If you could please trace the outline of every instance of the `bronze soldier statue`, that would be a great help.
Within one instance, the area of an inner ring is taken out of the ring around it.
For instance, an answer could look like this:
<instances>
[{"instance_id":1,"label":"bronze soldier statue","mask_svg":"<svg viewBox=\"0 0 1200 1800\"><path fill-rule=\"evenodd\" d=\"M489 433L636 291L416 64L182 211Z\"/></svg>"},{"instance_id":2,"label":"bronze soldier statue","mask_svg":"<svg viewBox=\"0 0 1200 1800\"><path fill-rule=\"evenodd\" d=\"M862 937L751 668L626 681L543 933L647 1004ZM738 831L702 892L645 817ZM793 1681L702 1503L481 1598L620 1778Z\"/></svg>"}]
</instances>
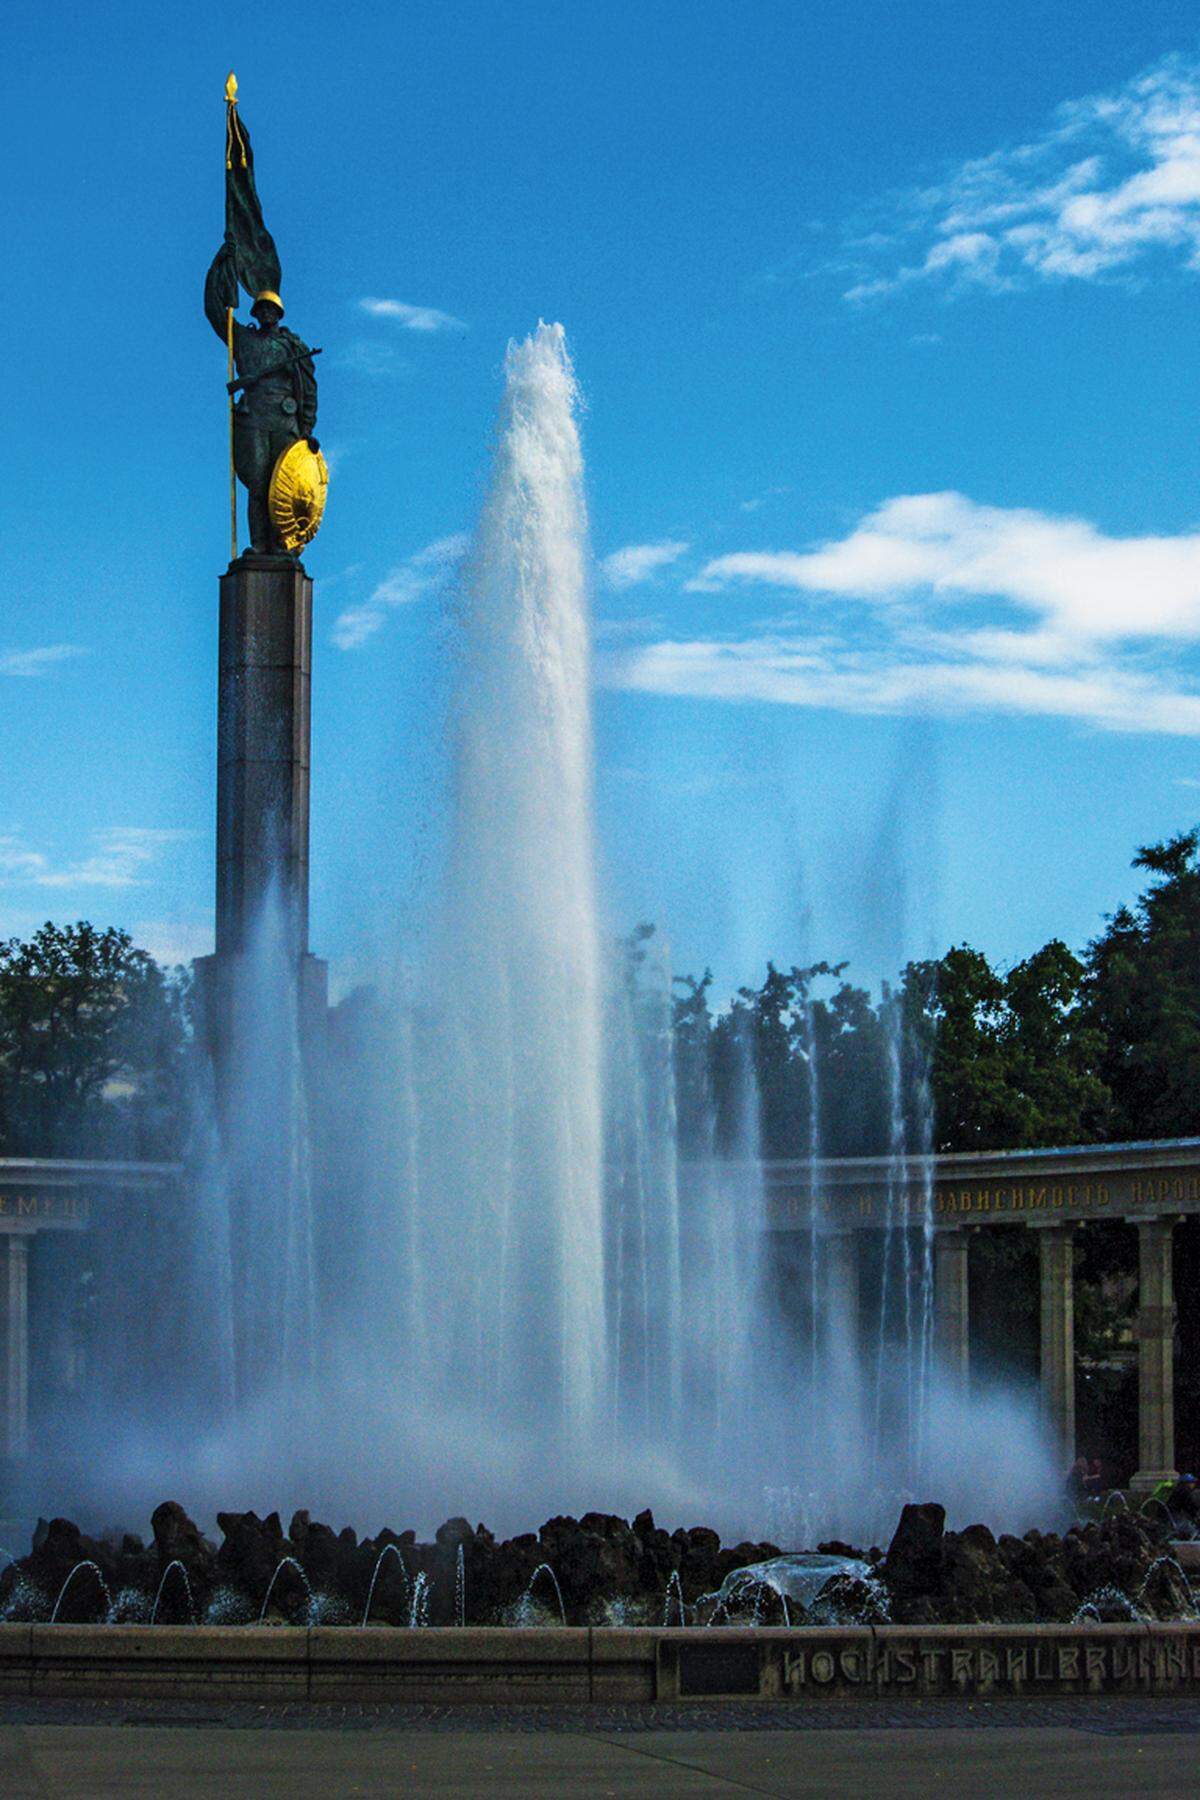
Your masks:
<instances>
[{"instance_id":1,"label":"bronze soldier statue","mask_svg":"<svg viewBox=\"0 0 1200 1800\"><path fill-rule=\"evenodd\" d=\"M257 294L250 311L257 324L250 326L228 316L238 299L236 245L228 233L207 274L204 295L205 315L224 344L231 324L233 357L242 389L233 414L233 449L235 470L248 493L248 515L251 549L260 554L289 554L272 523L268 502L271 479L280 455L299 438L307 439L314 453L319 447L313 436L317 414L317 387L311 349L281 322L285 312L279 294L267 288Z\"/></svg>"},{"instance_id":2,"label":"bronze soldier statue","mask_svg":"<svg viewBox=\"0 0 1200 1800\"><path fill-rule=\"evenodd\" d=\"M241 393L235 407L231 397L231 537L237 555L235 474L247 490L251 550L259 554L295 556L316 534L324 509L328 472L316 440L317 392L313 358L320 353L282 325L281 266L275 243L265 224L256 185L251 140L238 108L236 77L231 72L226 85L225 238L207 273L204 291L205 314L227 349L228 394ZM253 296L251 311L255 324L247 327L234 317L241 289Z\"/></svg>"}]
</instances>

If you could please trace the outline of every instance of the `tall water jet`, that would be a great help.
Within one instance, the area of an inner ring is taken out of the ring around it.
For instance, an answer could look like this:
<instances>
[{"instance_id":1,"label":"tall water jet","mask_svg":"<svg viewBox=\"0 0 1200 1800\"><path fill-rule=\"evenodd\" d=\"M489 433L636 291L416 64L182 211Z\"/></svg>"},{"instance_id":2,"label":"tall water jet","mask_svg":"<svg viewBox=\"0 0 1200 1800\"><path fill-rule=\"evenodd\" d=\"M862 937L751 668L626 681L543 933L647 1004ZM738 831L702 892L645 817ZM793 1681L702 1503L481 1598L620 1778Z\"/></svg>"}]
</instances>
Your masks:
<instances>
[{"instance_id":1,"label":"tall water jet","mask_svg":"<svg viewBox=\"0 0 1200 1800\"><path fill-rule=\"evenodd\" d=\"M457 696L452 724L453 792L444 895L433 980L445 1060L434 1107L438 1205L445 1208L437 1288L428 1295L427 1343L456 1345L483 1403L502 1403L505 1420L583 1446L598 1425L607 1391L603 1232L602 991L593 841L593 775L586 526L574 377L561 326L541 324L529 340L509 346L492 481L461 584Z\"/></svg>"},{"instance_id":2,"label":"tall water jet","mask_svg":"<svg viewBox=\"0 0 1200 1800\"><path fill-rule=\"evenodd\" d=\"M243 1242L234 1266L233 1315L238 1394L285 1383L293 1388L315 1372L316 1336L310 1131L299 991L287 933L287 909L279 888L270 890L251 933L230 1029L225 1086L225 1153Z\"/></svg>"}]
</instances>

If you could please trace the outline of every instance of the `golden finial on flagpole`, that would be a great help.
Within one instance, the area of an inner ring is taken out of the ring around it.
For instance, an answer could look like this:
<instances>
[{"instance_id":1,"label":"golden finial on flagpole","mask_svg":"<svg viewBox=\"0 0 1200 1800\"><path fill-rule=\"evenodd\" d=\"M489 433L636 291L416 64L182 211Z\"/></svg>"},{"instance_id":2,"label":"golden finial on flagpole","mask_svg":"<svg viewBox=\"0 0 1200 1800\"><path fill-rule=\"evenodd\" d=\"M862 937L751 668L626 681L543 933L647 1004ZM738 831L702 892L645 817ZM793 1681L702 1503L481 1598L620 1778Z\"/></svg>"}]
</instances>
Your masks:
<instances>
[{"instance_id":1,"label":"golden finial on flagpole","mask_svg":"<svg viewBox=\"0 0 1200 1800\"><path fill-rule=\"evenodd\" d=\"M237 105L238 82L235 74L231 69L225 87L225 98L228 104Z\"/></svg>"}]
</instances>

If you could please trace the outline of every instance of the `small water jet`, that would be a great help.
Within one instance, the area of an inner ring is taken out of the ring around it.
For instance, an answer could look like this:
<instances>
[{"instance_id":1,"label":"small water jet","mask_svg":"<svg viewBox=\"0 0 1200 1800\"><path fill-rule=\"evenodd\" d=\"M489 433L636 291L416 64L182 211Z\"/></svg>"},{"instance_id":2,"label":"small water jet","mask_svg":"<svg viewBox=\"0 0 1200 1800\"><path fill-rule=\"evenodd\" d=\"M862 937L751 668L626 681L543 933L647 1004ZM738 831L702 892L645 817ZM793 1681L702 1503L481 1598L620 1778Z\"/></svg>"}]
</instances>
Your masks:
<instances>
[{"instance_id":1,"label":"small water jet","mask_svg":"<svg viewBox=\"0 0 1200 1800\"><path fill-rule=\"evenodd\" d=\"M675 1622L679 1626L687 1626L686 1610L680 1577L677 1570L672 1570L667 1585L665 1596L662 1622L665 1629L671 1624L671 1608L674 1601L677 1616Z\"/></svg>"},{"instance_id":2,"label":"small water jet","mask_svg":"<svg viewBox=\"0 0 1200 1800\"><path fill-rule=\"evenodd\" d=\"M67 1592L78 1575L89 1572L93 1575L103 1595L105 1613L112 1609L113 1599L104 1575L96 1563L90 1560L84 1560L74 1566L65 1579L60 1589L52 1610L49 1623L55 1624Z\"/></svg>"},{"instance_id":3,"label":"small water jet","mask_svg":"<svg viewBox=\"0 0 1200 1800\"><path fill-rule=\"evenodd\" d=\"M195 1623L195 1607L190 1580L185 1565L176 1558L169 1562L164 1570L154 1599L149 1621L152 1625L157 1622L157 1616L167 1582L173 1571L177 1571L183 1582L187 1603L189 1618Z\"/></svg>"},{"instance_id":4,"label":"small water jet","mask_svg":"<svg viewBox=\"0 0 1200 1800\"><path fill-rule=\"evenodd\" d=\"M305 1591L307 1612L311 1614L315 1603L315 1596L304 1569L295 1558L288 1556L280 1560L271 1577L258 1619L260 1626L265 1623L270 1601L276 1584L281 1574L289 1568L299 1576Z\"/></svg>"},{"instance_id":5,"label":"small water jet","mask_svg":"<svg viewBox=\"0 0 1200 1800\"><path fill-rule=\"evenodd\" d=\"M566 1627L567 1621L565 1604L557 1577L549 1564L542 1563L534 1571L515 1609L515 1623L525 1625L534 1622L532 1616L538 1605L534 1598L534 1589L540 1577L547 1577L552 1588L559 1614L561 1624Z\"/></svg>"},{"instance_id":6,"label":"small water jet","mask_svg":"<svg viewBox=\"0 0 1200 1800\"><path fill-rule=\"evenodd\" d=\"M410 1575L399 1547L389 1542L380 1553L375 1563L371 1578L361 1623L364 1627L368 1624L376 1588L383 1565L389 1555L394 1557L399 1564L404 1582L406 1602L409 1598L412 1584Z\"/></svg>"},{"instance_id":7,"label":"small water jet","mask_svg":"<svg viewBox=\"0 0 1200 1800\"><path fill-rule=\"evenodd\" d=\"M1166 1553L1157 1557L1146 1572L1134 1598L1134 1604L1140 1616L1144 1616L1148 1601L1148 1592L1156 1576L1174 1576L1175 1583L1167 1582L1168 1587L1177 1586L1186 1597L1186 1610L1180 1614L1177 1608L1172 1607L1172 1616L1195 1617L1195 1596L1188 1576L1175 1556Z\"/></svg>"},{"instance_id":8,"label":"small water jet","mask_svg":"<svg viewBox=\"0 0 1200 1800\"><path fill-rule=\"evenodd\" d=\"M1144 1616L1134 1601L1122 1590L1109 1584L1091 1593L1080 1605L1073 1616L1072 1623L1080 1623L1089 1619L1097 1624L1122 1621L1139 1622Z\"/></svg>"},{"instance_id":9,"label":"small water jet","mask_svg":"<svg viewBox=\"0 0 1200 1800\"><path fill-rule=\"evenodd\" d=\"M409 1628L425 1628L429 1621L430 1585L427 1575L422 1571L417 1573L413 1583L409 1619Z\"/></svg>"}]
</instances>

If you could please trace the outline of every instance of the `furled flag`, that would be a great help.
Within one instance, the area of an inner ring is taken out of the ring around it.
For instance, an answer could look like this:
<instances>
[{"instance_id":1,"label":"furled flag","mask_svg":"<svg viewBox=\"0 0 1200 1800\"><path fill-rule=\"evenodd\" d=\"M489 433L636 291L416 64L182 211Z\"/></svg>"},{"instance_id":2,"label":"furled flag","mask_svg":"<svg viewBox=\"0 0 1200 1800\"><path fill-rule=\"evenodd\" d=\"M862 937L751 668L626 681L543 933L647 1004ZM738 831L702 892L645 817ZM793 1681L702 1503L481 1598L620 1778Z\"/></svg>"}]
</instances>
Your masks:
<instances>
[{"instance_id":1,"label":"furled flag","mask_svg":"<svg viewBox=\"0 0 1200 1800\"><path fill-rule=\"evenodd\" d=\"M236 78L231 74L226 86L227 116L226 161L226 235L232 240L237 277L243 289L252 296L268 291L278 292L281 287L281 267L274 240L265 225L255 182L253 155L248 131L238 111Z\"/></svg>"}]
</instances>

